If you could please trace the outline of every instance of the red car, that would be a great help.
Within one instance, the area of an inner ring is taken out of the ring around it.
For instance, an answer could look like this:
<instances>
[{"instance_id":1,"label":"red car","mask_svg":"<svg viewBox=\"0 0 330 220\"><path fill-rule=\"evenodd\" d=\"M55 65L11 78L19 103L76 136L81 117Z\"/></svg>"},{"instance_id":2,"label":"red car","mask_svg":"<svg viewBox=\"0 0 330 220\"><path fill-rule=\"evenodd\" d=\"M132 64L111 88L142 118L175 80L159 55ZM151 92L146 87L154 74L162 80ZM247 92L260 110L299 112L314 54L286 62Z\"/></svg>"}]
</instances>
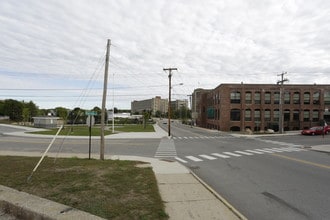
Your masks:
<instances>
[{"instance_id":1,"label":"red car","mask_svg":"<svg viewBox=\"0 0 330 220\"><path fill-rule=\"evenodd\" d=\"M310 127L312 128L302 130L301 134L304 135L318 135L327 134L329 132L330 128L329 126L316 126L314 127Z\"/></svg>"}]
</instances>

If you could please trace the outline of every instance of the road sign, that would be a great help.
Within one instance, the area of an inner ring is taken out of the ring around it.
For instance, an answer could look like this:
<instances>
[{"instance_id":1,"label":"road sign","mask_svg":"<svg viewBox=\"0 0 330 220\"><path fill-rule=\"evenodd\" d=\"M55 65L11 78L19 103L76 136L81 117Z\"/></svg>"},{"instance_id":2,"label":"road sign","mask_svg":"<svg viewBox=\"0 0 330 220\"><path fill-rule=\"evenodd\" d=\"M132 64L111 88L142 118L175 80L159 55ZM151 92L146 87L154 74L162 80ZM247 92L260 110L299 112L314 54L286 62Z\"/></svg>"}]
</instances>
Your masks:
<instances>
[{"instance_id":1,"label":"road sign","mask_svg":"<svg viewBox=\"0 0 330 220\"><path fill-rule=\"evenodd\" d=\"M85 111L86 116L87 115L96 116L97 114L97 112L95 111Z\"/></svg>"},{"instance_id":2,"label":"road sign","mask_svg":"<svg viewBox=\"0 0 330 220\"><path fill-rule=\"evenodd\" d=\"M95 124L95 120L94 116L90 115L89 114L86 120L86 124L90 127L91 127Z\"/></svg>"}]
</instances>

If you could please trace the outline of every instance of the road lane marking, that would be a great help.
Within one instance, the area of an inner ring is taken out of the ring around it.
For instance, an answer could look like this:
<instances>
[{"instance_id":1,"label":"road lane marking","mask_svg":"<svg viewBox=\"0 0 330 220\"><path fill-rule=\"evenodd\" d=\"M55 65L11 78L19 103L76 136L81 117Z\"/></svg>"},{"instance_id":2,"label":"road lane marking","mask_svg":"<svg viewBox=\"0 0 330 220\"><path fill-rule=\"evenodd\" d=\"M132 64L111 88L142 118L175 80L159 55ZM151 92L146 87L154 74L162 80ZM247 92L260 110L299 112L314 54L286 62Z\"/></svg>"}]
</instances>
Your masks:
<instances>
[{"instance_id":1,"label":"road lane marking","mask_svg":"<svg viewBox=\"0 0 330 220\"><path fill-rule=\"evenodd\" d=\"M267 150L277 152L282 152L284 151L278 148L264 148L264 150Z\"/></svg>"},{"instance_id":2,"label":"road lane marking","mask_svg":"<svg viewBox=\"0 0 330 220\"><path fill-rule=\"evenodd\" d=\"M242 151L234 151L237 153L245 155L252 155L254 154Z\"/></svg>"},{"instance_id":3,"label":"road lane marking","mask_svg":"<svg viewBox=\"0 0 330 220\"><path fill-rule=\"evenodd\" d=\"M280 149L284 152L290 152L295 151L290 147L286 148L278 148Z\"/></svg>"},{"instance_id":4,"label":"road lane marking","mask_svg":"<svg viewBox=\"0 0 330 220\"><path fill-rule=\"evenodd\" d=\"M275 152L267 150L261 149L253 149L256 151L260 151L266 153L273 153Z\"/></svg>"},{"instance_id":5,"label":"road lane marking","mask_svg":"<svg viewBox=\"0 0 330 220\"><path fill-rule=\"evenodd\" d=\"M183 163L187 163L188 162L178 157L175 157L175 159Z\"/></svg>"},{"instance_id":6,"label":"road lane marking","mask_svg":"<svg viewBox=\"0 0 330 220\"><path fill-rule=\"evenodd\" d=\"M207 155L198 155L201 157L209 160L213 160L217 159L217 158Z\"/></svg>"},{"instance_id":7,"label":"road lane marking","mask_svg":"<svg viewBox=\"0 0 330 220\"><path fill-rule=\"evenodd\" d=\"M243 156L241 155L230 152L221 152L224 154L237 157Z\"/></svg>"},{"instance_id":8,"label":"road lane marking","mask_svg":"<svg viewBox=\"0 0 330 220\"><path fill-rule=\"evenodd\" d=\"M314 166L321 168L330 169L330 166L322 164L320 164L308 161L295 158L283 155L277 154L273 154L273 156L275 156L286 159L298 162L305 164L311 165Z\"/></svg>"},{"instance_id":9,"label":"road lane marking","mask_svg":"<svg viewBox=\"0 0 330 220\"><path fill-rule=\"evenodd\" d=\"M254 150L246 150L246 151L257 154L263 154L265 153Z\"/></svg>"},{"instance_id":10,"label":"road lane marking","mask_svg":"<svg viewBox=\"0 0 330 220\"><path fill-rule=\"evenodd\" d=\"M212 155L222 158L230 158L230 156L225 155L217 153L212 153Z\"/></svg>"},{"instance_id":11,"label":"road lane marking","mask_svg":"<svg viewBox=\"0 0 330 220\"><path fill-rule=\"evenodd\" d=\"M204 161L196 157L192 156L186 156L186 158L196 162Z\"/></svg>"}]
</instances>

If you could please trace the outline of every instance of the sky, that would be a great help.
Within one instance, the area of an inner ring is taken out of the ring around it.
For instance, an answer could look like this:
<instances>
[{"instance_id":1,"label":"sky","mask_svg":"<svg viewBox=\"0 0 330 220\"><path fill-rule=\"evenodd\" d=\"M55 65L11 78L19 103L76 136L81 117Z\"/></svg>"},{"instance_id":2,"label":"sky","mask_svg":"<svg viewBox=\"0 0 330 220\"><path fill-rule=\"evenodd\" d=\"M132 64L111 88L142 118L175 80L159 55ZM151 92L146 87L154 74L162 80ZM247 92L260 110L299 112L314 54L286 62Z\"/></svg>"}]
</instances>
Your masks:
<instances>
[{"instance_id":1,"label":"sky","mask_svg":"<svg viewBox=\"0 0 330 220\"><path fill-rule=\"evenodd\" d=\"M0 100L13 99L27 102L32 101L41 108L53 108L58 107L91 109L96 106L101 107L107 39L111 39L107 99L106 108L130 109L131 101L148 99L158 96L168 98L169 73L162 68L178 68L172 72L172 99L187 99L196 88L212 89L223 83L257 83L276 84L282 72L288 72L285 76L291 84L330 84L330 0L177 0L173 1L161 0L0 0Z\"/></svg>"}]
</instances>

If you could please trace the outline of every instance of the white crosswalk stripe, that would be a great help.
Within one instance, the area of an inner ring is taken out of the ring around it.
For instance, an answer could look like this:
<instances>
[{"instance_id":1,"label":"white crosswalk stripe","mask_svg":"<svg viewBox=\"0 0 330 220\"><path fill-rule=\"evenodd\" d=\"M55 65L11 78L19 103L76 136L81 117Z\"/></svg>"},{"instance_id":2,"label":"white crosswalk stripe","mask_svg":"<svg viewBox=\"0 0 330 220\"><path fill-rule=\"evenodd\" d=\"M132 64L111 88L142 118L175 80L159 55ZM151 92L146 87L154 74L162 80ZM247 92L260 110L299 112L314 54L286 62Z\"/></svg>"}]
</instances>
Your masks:
<instances>
[{"instance_id":1,"label":"white crosswalk stripe","mask_svg":"<svg viewBox=\"0 0 330 220\"><path fill-rule=\"evenodd\" d=\"M207 155L198 155L201 157L209 160L213 160L217 159L217 158Z\"/></svg>"},{"instance_id":2,"label":"white crosswalk stripe","mask_svg":"<svg viewBox=\"0 0 330 220\"><path fill-rule=\"evenodd\" d=\"M224 154L237 157L243 156L241 155L230 152L223 152L223 154Z\"/></svg>"},{"instance_id":3,"label":"white crosswalk stripe","mask_svg":"<svg viewBox=\"0 0 330 220\"><path fill-rule=\"evenodd\" d=\"M230 158L230 156L225 155L217 153L212 153L212 155L222 158Z\"/></svg>"},{"instance_id":4,"label":"white crosswalk stripe","mask_svg":"<svg viewBox=\"0 0 330 220\"><path fill-rule=\"evenodd\" d=\"M242 151L235 151L235 153L237 153L245 155L249 155L249 156L254 154Z\"/></svg>"},{"instance_id":5,"label":"white crosswalk stripe","mask_svg":"<svg viewBox=\"0 0 330 220\"><path fill-rule=\"evenodd\" d=\"M192 140L207 139L230 139L234 137L230 136L177 136L179 137L173 136L172 139L175 140Z\"/></svg>"},{"instance_id":6,"label":"white crosswalk stripe","mask_svg":"<svg viewBox=\"0 0 330 220\"><path fill-rule=\"evenodd\" d=\"M206 160L215 160L219 158L228 159L233 157L250 156L263 154L267 154L288 152L301 151L305 151L304 149L300 148L285 147L282 147L278 148L264 148L260 149L244 150L239 150L231 152L211 153L210 155L204 154L203 154L196 156L185 156L185 158L191 161L198 162L200 162ZM184 159L178 158L180 157L175 157L176 160L182 163L188 163L188 161Z\"/></svg>"},{"instance_id":7,"label":"white crosswalk stripe","mask_svg":"<svg viewBox=\"0 0 330 220\"><path fill-rule=\"evenodd\" d=\"M282 152L284 151L277 148L271 148L273 149L269 148L264 148L264 150L267 150L275 152Z\"/></svg>"},{"instance_id":8,"label":"white crosswalk stripe","mask_svg":"<svg viewBox=\"0 0 330 220\"><path fill-rule=\"evenodd\" d=\"M162 139L159 145L154 157L158 158L169 157L176 157L177 155L174 143L173 144L173 140L167 139Z\"/></svg>"},{"instance_id":9,"label":"white crosswalk stripe","mask_svg":"<svg viewBox=\"0 0 330 220\"><path fill-rule=\"evenodd\" d=\"M187 161L182 159L178 157L175 157L175 159L183 163L189 163Z\"/></svg>"},{"instance_id":10,"label":"white crosswalk stripe","mask_svg":"<svg viewBox=\"0 0 330 220\"><path fill-rule=\"evenodd\" d=\"M259 151L253 150L247 150L245 151L257 154L264 154L264 153Z\"/></svg>"},{"instance_id":11,"label":"white crosswalk stripe","mask_svg":"<svg viewBox=\"0 0 330 220\"><path fill-rule=\"evenodd\" d=\"M204 161L196 157L192 156L187 156L185 157L193 161L197 162Z\"/></svg>"},{"instance_id":12,"label":"white crosswalk stripe","mask_svg":"<svg viewBox=\"0 0 330 220\"><path fill-rule=\"evenodd\" d=\"M266 153L273 153L275 152L267 150L261 149L253 149L256 151L260 151Z\"/></svg>"}]
</instances>

